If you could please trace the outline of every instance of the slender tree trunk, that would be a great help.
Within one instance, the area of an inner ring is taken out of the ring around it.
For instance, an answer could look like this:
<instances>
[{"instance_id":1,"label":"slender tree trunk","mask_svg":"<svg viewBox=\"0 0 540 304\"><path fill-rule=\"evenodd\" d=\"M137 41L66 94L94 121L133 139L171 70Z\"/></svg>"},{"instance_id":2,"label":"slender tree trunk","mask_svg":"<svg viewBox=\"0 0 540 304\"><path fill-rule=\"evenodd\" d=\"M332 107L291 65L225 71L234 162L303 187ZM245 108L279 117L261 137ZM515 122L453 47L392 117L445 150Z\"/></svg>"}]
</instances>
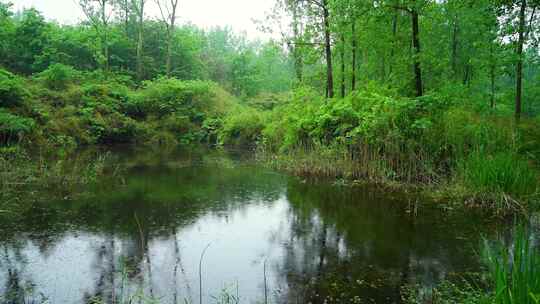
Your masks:
<instances>
[{"instance_id":1,"label":"slender tree trunk","mask_svg":"<svg viewBox=\"0 0 540 304\"><path fill-rule=\"evenodd\" d=\"M292 9L293 11L293 28L294 40L295 44L293 46L293 51L295 70L296 76L299 83L301 83L303 79L303 61L301 53L300 55L299 43L298 45L300 34L297 6L294 3Z\"/></svg>"},{"instance_id":2,"label":"slender tree trunk","mask_svg":"<svg viewBox=\"0 0 540 304\"><path fill-rule=\"evenodd\" d=\"M107 0L103 0L101 6L102 9L101 14L102 21L104 29L103 30L103 51L105 59L105 72L108 73L110 68L110 57L109 53L108 36L108 23L106 13L106 8Z\"/></svg>"},{"instance_id":3,"label":"slender tree trunk","mask_svg":"<svg viewBox=\"0 0 540 304\"><path fill-rule=\"evenodd\" d=\"M298 46L295 46L294 48L295 56L295 70L298 82L301 83L303 80L303 59L299 49L298 50Z\"/></svg>"},{"instance_id":4,"label":"slender tree trunk","mask_svg":"<svg viewBox=\"0 0 540 304\"><path fill-rule=\"evenodd\" d=\"M125 0L124 3L124 15L125 13L124 20L124 24L126 36L129 37L129 22L130 12L128 0Z\"/></svg>"},{"instance_id":5,"label":"slender tree trunk","mask_svg":"<svg viewBox=\"0 0 540 304\"><path fill-rule=\"evenodd\" d=\"M392 37L393 39L391 48L390 59L389 73L391 77L393 71L393 65L394 61L393 60L395 56L397 35L398 14L398 11L396 10L393 17L392 22Z\"/></svg>"},{"instance_id":6,"label":"slender tree trunk","mask_svg":"<svg viewBox=\"0 0 540 304\"><path fill-rule=\"evenodd\" d=\"M173 40L175 31L176 13L179 0L171 0L171 9L172 13L171 14L167 31L167 50L166 69L167 77L170 77L172 69L172 54Z\"/></svg>"},{"instance_id":7,"label":"slender tree trunk","mask_svg":"<svg viewBox=\"0 0 540 304\"><path fill-rule=\"evenodd\" d=\"M457 78L457 60L458 40L458 27L457 20L454 20L453 24L452 43L451 67L454 78Z\"/></svg>"},{"instance_id":8,"label":"slender tree trunk","mask_svg":"<svg viewBox=\"0 0 540 304\"><path fill-rule=\"evenodd\" d=\"M352 74L351 85L351 89L353 92L356 88L356 68L357 62L356 64L357 58L357 40L356 33L355 18L353 18L352 23L352 57L351 70Z\"/></svg>"},{"instance_id":9,"label":"slender tree trunk","mask_svg":"<svg viewBox=\"0 0 540 304\"><path fill-rule=\"evenodd\" d=\"M495 87L496 79L495 70L495 66L493 63L490 68L490 72L491 88L491 95L490 99L491 108L495 108Z\"/></svg>"},{"instance_id":10,"label":"slender tree trunk","mask_svg":"<svg viewBox=\"0 0 540 304\"><path fill-rule=\"evenodd\" d=\"M138 80L142 80L143 76L142 54L143 52L143 35L142 28L139 28L138 38L137 49L137 76Z\"/></svg>"},{"instance_id":11,"label":"slender tree trunk","mask_svg":"<svg viewBox=\"0 0 540 304\"><path fill-rule=\"evenodd\" d=\"M346 43L344 34L342 32L341 37L341 48L340 52L341 70L341 86L340 90L341 94L341 97L344 98L346 94L346 77L345 72L346 74L345 65L345 43Z\"/></svg>"},{"instance_id":12,"label":"slender tree trunk","mask_svg":"<svg viewBox=\"0 0 540 304\"><path fill-rule=\"evenodd\" d=\"M381 62L380 69L380 74L381 80L383 83L386 79L386 56L385 52L383 52L380 57L381 59L380 64Z\"/></svg>"},{"instance_id":13,"label":"slender tree trunk","mask_svg":"<svg viewBox=\"0 0 540 304\"><path fill-rule=\"evenodd\" d=\"M412 23L413 42L414 54L413 52L414 60L414 68L415 80L416 96L419 97L423 95L423 89L422 74L420 60L421 48L420 44L419 31L419 17L418 12L416 7L413 7L411 11Z\"/></svg>"},{"instance_id":14,"label":"slender tree trunk","mask_svg":"<svg viewBox=\"0 0 540 304\"><path fill-rule=\"evenodd\" d=\"M137 44L137 77L139 81L143 79L143 42L143 38L144 32L143 34L144 26L144 0L140 0L139 3L139 17L138 41Z\"/></svg>"},{"instance_id":15,"label":"slender tree trunk","mask_svg":"<svg viewBox=\"0 0 540 304\"><path fill-rule=\"evenodd\" d=\"M172 38L171 29L169 29L167 33L167 46L166 65L166 73L167 77L170 77L171 73L172 65Z\"/></svg>"},{"instance_id":16,"label":"slender tree trunk","mask_svg":"<svg viewBox=\"0 0 540 304\"><path fill-rule=\"evenodd\" d=\"M105 35L104 42L105 46L104 47L105 65L105 71L108 73L110 70L110 55L108 43L108 36L106 32L105 31L104 37Z\"/></svg>"},{"instance_id":17,"label":"slender tree trunk","mask_svg":"<svg viewBox=\"0 0 540 304\"><path fill-rule=\"evenodd\" d=\"M323 18L324 23L325 39L325 51L327 67L327 98L334 98L334 89L333 72L332 57L331 40L329 19L330 17L329 11L327 3L327 0L322 0Z\"/></svg>"},{"instance_id":18,"label":"slender tree trunk","mask_svg":"<svg viewBox=\"0 0 540 304\"><path fill-rule=\"evenodd\" d=\"M523 49L525 37L525 16L527 4L527 0L521 0L521 4L519 16L519 35L517 49L517 53L518 59L516 69L516 90L515 111L515 115L517 122L520 119L522 111L522 97L523 63Z\"/></svg>"}]
</instances>

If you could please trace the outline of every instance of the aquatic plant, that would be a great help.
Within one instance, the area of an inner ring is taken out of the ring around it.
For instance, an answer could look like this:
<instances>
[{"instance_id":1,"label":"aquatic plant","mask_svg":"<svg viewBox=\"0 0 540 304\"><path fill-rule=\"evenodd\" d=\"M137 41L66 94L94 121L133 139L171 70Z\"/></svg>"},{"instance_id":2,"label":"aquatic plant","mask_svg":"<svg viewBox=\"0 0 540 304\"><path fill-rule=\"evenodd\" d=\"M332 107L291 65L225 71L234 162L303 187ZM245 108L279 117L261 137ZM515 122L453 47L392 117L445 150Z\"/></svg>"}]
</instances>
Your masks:
<instances>
[{"instance_id":1,"label":"aquatic plant","mask_svg":"<svg viewBox=\"0 0 540 304\"><path fill-rule=\"evenodd\" d=\"M494 289L494 302L498 304L535 304L539 303L540 289L540 250L530 241L530 237L525 228L517 227L516 234L513 242L510 247L503 243L491 244L486 243L484 254L485 259L489 267L489 277Z\"/></svg>"}]
</instances>

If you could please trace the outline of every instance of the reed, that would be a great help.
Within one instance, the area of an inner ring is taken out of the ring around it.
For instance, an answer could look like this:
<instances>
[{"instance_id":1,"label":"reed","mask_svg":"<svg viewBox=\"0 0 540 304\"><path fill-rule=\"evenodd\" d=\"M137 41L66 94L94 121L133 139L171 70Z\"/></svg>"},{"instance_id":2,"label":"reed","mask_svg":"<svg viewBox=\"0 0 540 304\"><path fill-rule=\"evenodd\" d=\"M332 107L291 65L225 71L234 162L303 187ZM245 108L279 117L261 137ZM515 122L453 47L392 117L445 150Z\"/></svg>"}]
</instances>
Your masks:
<instances>
[{"instance_id":1,"label":"reed","mask_svg":"<svg viewBox=\"0 0 540 304\"><path fill-rule=\"evenodd\" d=\"M484 256L489 268L489 277L493 285L494 291L494 303L499 304L535 304L539 303L540 297L540 252L538 248L533 246L529 236L524 227L518 227L514 243L510 246L500 243L493 245L486 244L484 252Z\"/></svg>"}]
</instances>

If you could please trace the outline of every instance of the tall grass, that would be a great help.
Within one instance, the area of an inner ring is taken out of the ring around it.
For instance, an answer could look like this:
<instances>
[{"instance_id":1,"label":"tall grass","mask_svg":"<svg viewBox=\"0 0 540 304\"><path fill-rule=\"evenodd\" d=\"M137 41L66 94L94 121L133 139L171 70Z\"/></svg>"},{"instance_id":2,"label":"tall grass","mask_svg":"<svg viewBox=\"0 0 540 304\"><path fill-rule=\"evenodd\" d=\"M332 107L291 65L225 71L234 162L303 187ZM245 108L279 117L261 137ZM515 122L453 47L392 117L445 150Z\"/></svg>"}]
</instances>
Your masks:
<instances>
[{"instance_id":1,"label":"tall grass","mask_svg":"<svg viewBox=\"0 0 540 304\"><path fill-rule=\"evenodd\" d=\"M442 304L458 303L469 304L540 304L540 248L530 240L530 235L524 226L518 226L512 243L484 241L482 258L488 269L487 273L481 274L476 278L472 277L456 283L449 281L445 281L438 285L427 297L421 294L416 286L406 286L402 292L404 302L411 304L429 303Z\"/></svg>"},{"instance_id":2,"label":"tall grass","mask_svg":"<svg viewBox=\"0 0 540 304\"><path fill-rule=\"evenodd\" d=\"M411 185L430 185L436 183L440 180L440 175L436 171L427 153L420 149L416 150L404 148L398 151L394 151L388 147L382 148L368 144L349 146L335 144L326 146L321 144L312 144L282 152L277 154L265 151L264 147L259 146L258 155L259 159L274 168L286 171L298 176L318 178L333 178L356 181L362 181L370 183L379 183L390 184L394 182Z\"/></svg>"},{"instance_id":3,"label":"tall grass","mask_svg":"<svg viewBox=\"0 0 540 304\"><path fill-rule=\"evenodd\" d=\"M496 245L486 245L484 255L489 267L490 278L493 284L494 290L494 303L501 304L536 304L540 303L540 251L531 244L529 237L524 228L519 227L517 230L515 241L511 249L501 243Z\"/></svg>"},{"instance_id":4,"label":"tall grass","mask_svg":"<svg viewBox=\"0 0 540 304\"><path fill-rule=\"evenodd\" d=\"M465 158L458 161L458 177L469 192L474 194L475 200L481 202L485 208L491 203L492 207L499 212L513 211L524 211L526 206L537 199L538 189L538 175L534 168L530 166L528 162L511 152L500 152L493 155L480 152L474 152Z\"/></svg>"},{"instance_id":5,"label":"tall grass","mask_svg":"<svg viewBox=\"0 0 540 304\"><path fill-rule=\"evenodd\" d=\"M492 155L485 155L479 152L475 152L465 159L461 164L462 173L466 183L478 189L494 192L502 192L518 196L523 196L530 195L536 192L537 186L537 177L535 171L531 168L527 162L508 152L503 152Z\"/></svg>"},{"instance_id":6,"label":"tall grass","mask_svg":"<svg viewBox=\"0 0 540 304\"><path fill-rule=\"evenodd\" d=\"M73 154L54 157L41 155L31 156L23 149L19 147L0 148L0 210L5 210L18 205L14 203L29 202L36 198L44 199L45 198L65 199L86 194L92 186L99 184L107 185L118 184L122 181L122 167L114 162L111 154L98 152L87 155L77 155Z\"/></svg>"}]
</instances>

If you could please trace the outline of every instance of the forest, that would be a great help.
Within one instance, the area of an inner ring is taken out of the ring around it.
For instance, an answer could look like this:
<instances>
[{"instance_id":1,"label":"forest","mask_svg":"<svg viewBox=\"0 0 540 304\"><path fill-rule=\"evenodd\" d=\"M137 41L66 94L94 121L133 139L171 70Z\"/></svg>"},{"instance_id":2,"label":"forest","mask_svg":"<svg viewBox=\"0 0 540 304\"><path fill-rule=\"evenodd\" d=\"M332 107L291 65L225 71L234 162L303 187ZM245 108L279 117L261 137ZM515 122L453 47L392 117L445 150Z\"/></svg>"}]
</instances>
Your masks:
<instances>
[{"instance_id":1,"label":"forest","mask_svg":"<svg viewBox=\"0 0 540 304\"><path fill-rule=\"evenodd\" d=\"M67 164L79 151L129 146L148 151L169 151L199 147L216 151L242 151L263 167L307 181L322 181L346 187L371 187L440 205L442 209L478 212L495 221L538 217L540 193L540 0L274 0L273 9L252 25L273 38L256 40L227 26L204 28L178 19L184 0L75 0L85 18L75 25L52 21L32 7L16 11L12 2L0 0L0 217L17 218L33 209L30 203L45 199L73 198L102 181L122 180L101 155L77 165ZM513 253L504 252L504 245L485 246L486 274L480 287L470 282L442 283L428 301L420 291L412 290L399 301L414 303L540 303L540 252L523 230L505 222L509 230L516 229ZM0 303L27 303L8 300L0 297ZM334 303L362 303L339 299Z\"/></svg>"}]
</instances>

